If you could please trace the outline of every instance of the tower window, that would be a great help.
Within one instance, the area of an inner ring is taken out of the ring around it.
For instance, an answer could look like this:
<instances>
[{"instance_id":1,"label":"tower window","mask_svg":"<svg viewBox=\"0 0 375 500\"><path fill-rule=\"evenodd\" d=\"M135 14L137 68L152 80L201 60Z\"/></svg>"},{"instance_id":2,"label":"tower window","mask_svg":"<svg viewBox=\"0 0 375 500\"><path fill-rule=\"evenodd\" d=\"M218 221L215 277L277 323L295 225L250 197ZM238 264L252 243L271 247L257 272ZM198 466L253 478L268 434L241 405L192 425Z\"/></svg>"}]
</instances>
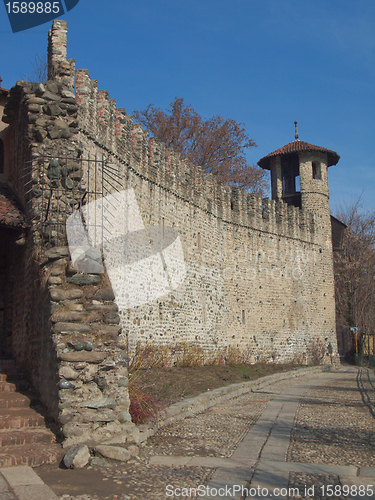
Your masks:
<instances>
[{"instance_id":1,"label":"tower window","mask_svg":"<svg viewBox=\"0 0 375 500\"><path fill-rule=\"evenodd\" d=\"M282 189L282 199L287 203L294 206L301 207L301 203L299 162L299 157L295 154L291 154L281 158Z\"/></svg>"},{"instance_id":2,"label":"tower window","mask_svg":"<svg viewBox=\"0 0 375 500\"><path fill-rule=\"evenodd\" d=\"M313 179L320 180L321 178L321 167L320 163L316 162L312 162L312 175Z\"/></svg>"},{"instance_id":3,"label":"tower window","mask_svg":"<svg viewBox=\"0 0 375 500\"><path fill-rule=\"evenodd\" d=\"M281 167L282 165L283 195L290 195L294 194L300 190L299 173L299 165L298 156L290 156L285 158L283 157Z\"/></svg>"}]
</instances>

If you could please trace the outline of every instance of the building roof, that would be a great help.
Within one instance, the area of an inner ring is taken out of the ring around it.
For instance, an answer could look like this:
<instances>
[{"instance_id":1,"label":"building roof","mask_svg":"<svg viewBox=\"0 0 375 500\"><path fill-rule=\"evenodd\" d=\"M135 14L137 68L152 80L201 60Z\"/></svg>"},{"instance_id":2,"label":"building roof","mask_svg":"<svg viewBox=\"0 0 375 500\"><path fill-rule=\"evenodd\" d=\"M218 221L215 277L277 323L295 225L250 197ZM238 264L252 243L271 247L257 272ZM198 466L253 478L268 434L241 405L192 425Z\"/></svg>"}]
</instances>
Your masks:
<instances>
[{"instance_id":1,"label":"building roof","mask_svg":"<svg viewBox=\"0 0 375 500\"><path fill-rule=\"evenodd\" d=\"M27 225L26 217L23 211L21 206L16 197L8 185L0 182L0 227L5 227L15 229L25 229Z\"/></svg>"},{"instance_id":2,"label":"building roof","mask_svg":"<svg viewBox=\"0 0 375 500\"><path fill-rule=\"evenodd\" d=\"M322 147L316 146L300 140L296 140L269 154L258 161L259 166L265 169L270 169L270 161L272 157L273 157L303 152L316 151L320 152L327 153L328 157L328 166L336 165L340 158L340 156L335 152Z\"/></svg>"},{"instance_id":3,"label":"building roof","mask_svg":"<svg viewBox=\"0 0 375 500\"><path fill-rule=\"evenodd\" d=\"M9 90L7 89L1 88L1 85L0 86L0 96L1 100L5 101L9 94ZM1 83L1 79L0 78L0 83Z\"/></svg>"}]
</instances>

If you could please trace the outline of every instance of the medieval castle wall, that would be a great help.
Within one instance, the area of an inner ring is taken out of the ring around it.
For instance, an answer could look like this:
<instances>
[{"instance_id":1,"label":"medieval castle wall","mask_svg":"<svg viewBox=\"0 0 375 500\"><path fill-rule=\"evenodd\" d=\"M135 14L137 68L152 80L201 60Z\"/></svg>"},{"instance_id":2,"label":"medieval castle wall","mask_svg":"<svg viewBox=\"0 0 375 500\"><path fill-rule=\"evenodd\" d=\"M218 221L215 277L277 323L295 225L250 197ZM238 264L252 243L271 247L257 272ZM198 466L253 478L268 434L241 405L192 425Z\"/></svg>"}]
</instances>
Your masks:
<instances>
[{"instance_id":1,"label":"medieval castle wall","mask_svg":"<svg viewBox=\"0 0 375 500\"><path fill-rule=\"evenodd\" d=\"M216 346L233 345L251 352L253 360L274 357L281 360L308 353L310 344L318 339L336 346L332 264L329 213L324 205L318 217L313 214L319 204L319 195L311 205L312 211L306 211L222 185L200 168L180 159L174 152L156 141L122 109L116 109L115 102L106 91L98 90L97 80L91 80L87 70L76 70L75 94L78 105L78 139L86 155L104 155L123 179L123 189L133 189L146 227L171 227L177 229L182 242L187 273L186 280L179 288L149 304L120 311L123 336L133 345L139 341L153 341L169 343L189 342L198 343L208 350L214 350Z\"/></svg>"}]
</instances>

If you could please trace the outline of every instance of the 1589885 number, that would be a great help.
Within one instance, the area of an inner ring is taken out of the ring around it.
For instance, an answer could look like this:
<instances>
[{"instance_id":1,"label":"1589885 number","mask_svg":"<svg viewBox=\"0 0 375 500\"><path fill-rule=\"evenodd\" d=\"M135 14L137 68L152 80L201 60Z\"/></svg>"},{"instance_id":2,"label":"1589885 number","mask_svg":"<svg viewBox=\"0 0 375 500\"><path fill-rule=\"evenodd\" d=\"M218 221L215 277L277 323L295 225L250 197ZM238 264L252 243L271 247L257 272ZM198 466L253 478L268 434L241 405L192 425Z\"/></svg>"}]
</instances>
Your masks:
<instances>
[{"instance_id":1,"label":"1589885 number","mask_svg":"<svg viewBox=\"0 0 375 500\"><path fill-rule=\"evenodd\" d=\"M350 494L350 497L365 497L363 496L369 497L373 496L374 492L373 485L351 485L327 484L319 487L321 491L323 497L339 497L343 496L346 497Z\"/></svg>"},{"instance_id":2,"label":"1589885 number","mask_svg":"<svg viewBox=\"0 0 375 500\"><path fill-rule=\"evenodd\" d=\"M8 2L6 5L8 14L12 13L15 14L34 14L32 13L43 14L41 13L50 14L50 13L59 14L60 12L60 6L59 2L23 2L15 1L13 2Z\"/></svg>"}]
</instances>

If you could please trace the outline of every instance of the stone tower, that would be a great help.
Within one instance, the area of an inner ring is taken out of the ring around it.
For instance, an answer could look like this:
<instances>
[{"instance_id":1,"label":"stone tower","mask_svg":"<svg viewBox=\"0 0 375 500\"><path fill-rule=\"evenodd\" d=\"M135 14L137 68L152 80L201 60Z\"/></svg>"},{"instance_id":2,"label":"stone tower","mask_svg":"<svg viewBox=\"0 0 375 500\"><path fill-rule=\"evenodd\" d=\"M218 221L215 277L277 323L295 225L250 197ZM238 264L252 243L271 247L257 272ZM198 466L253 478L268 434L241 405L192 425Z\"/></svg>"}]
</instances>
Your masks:
<instances>
[{"instance_id":1,"label":"stone tower","mask_svg":"<svg viewBox=\"0 0 375 500\"><path fill-rule=\"evenodd\" d=\"M335 308L333 262L331 217L329 203L328 167L336 165L340 157L336 152L298 140L297 123L295 121L295 140L259 160L258 165L263 168L271 171L272 199L300 208L305 213L312 213L314 222L314 241L318 251L318 257L315 262L316 277L320 288L320 299L317 311L324 316L325 332L325 339L333 345L336 341L335 334Z\"/></svg>"},{"instance_id":2,"label":"stone tower","mask_svg":"<svg viewBox=\"0 0 375 500\"><path fill-rule=\"evenodd\" d=\"M328 167L336 165L340 157L336 152L298 140L297 127L296 129L295 140L259 160L258 165L263 168L271 171L272 199L285 202L289 205L293 205L314 214L315 224L315 229L319 239L319 243L326 249L332 251L331 230L331 224L329 202Z\"/></svg>"}]
</instances>

